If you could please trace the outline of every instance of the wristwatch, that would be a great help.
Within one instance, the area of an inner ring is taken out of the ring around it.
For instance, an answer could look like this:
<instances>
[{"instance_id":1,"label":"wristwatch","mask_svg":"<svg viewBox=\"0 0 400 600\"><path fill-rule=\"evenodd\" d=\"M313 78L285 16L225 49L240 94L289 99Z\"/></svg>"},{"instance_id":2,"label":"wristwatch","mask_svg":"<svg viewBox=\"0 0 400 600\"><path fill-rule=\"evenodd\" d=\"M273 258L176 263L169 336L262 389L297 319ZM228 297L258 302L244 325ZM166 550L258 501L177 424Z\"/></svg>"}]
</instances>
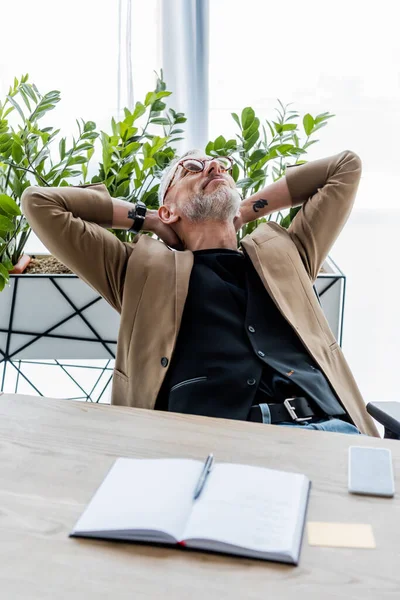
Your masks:
<instances>
[{"instance_id":1,"label":"wristwatch","mask_svg":"<svg viewBox=\"0 0 400 600\"><path fill-rule=\"evenodd\" d=\"M131 227L128 231L136 234L142 229L144 222L147 210L146 205L142 201L138 200L132 210L128 211L128 218L133 219L133 223Z\"/></svg>"}]
</instances>

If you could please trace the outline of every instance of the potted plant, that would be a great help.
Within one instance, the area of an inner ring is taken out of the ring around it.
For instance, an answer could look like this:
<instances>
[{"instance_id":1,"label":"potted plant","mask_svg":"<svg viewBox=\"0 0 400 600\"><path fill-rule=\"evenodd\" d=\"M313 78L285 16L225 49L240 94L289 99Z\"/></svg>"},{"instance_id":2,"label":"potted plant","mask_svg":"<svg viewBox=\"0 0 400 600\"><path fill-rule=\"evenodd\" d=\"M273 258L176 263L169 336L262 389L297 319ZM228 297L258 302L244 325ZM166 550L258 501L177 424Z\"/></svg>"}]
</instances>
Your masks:
<instances>
[{"instance_id":1,"label":"potted plant","mask_svg":"<svg viewBox=\"0 0 400 600\"><path fill-rule=\"evenodd\" d=\"M54 90L42 96L34 84L29 83L28 75L15 80L4 102L0 104L0 292L0 348L2 355L0 362L9 363L18 371L18 377L26 377L16 362L34 359L79 359L114 358L120 316L88 286L51 256L36 257L22 274L21 259L24 247L30 234L30 229L20 210L20 199L25 188L32 184L43 186L62 186L104 182L112 196L134 201L139 197L151 208L157 207L158 178L161 172L175 156L176 151L172 146L183 131L179 126L186 121L186 117L170 108L165 115L160 114L167 108L163 99L170 95L161 73L157 80L155 89L147 94L143 102L137 102L133 111L124 110L124 118L118 121L112 117L110 132L97 132L95 122L77 121L78 134L68 146L66 138L61 138L54 153L54 144L60 130L41 126L41 120L60 100L60 93ZM88 181L89 162L95 152L94 143L100 139L102 155L97 174ZM122 241L130 241L134 235L126 231L112 231ZM26 298L29 298L29 311L26 310ZM1 386L6 381L4 368ZM84 392L88 399L93 394ZM32 382L28 382L38 391Z\"/></svg>"},{"instance_id":2,"label":"potted plant","mask_svg":"<svg viewBox=\"0 0 400 600\"><path fill-rule=\"evenodd\" d=\"M244 108L240 115L231 113L239 131L234 139L226 139L222 134L206 145L206 153L211 156L231 156L235 163L232 174L238 188L241 188L243 198L255 193L264 187L268 179L275 181L284 176L287 165L302 164L309 147L319 141L313 137L322 128L326 126L328 122L335 115L325 112L314 117L308 113L300 121L300 115L279 100L275 120L266 120L263 124L250 106ZM342 340L343 318L345 287L345 276L329 256L323 266L314 287L331 328L340 345ZM301 207L296 207L284 212L279 211L245 225L237 232L238 242L246 235L250 233L262 222L273 220L287 229Z\"/></svg>"},{"instance_id":3,"label":"potted plant","mask_svg":"<svg viewBox=\"0 0 400 600\"><path fill-rule=\"evenodd\" d=\"M17 378L25 378L36 391L41 393L20 367L24 361L53 359L78 386L80 391L77 397L100 400L111 378L109 365L115 354L119 315L87 285L51 256L35 257L27 267L30 257L23 257L23 250L31 231L20 210L20 198L25 188L32 184L52 187L104 182L112 196L134 201L139 197L150 208L158 208L157 194L160 174L175 156L174 142L182 138L181 124L186 121L184 114L166 108L164 98L170 95L161 72L154 89L130 111L125 108L123 120L112 118L109 132L98 132L93 121L77 121L78 132L69 145L63 136L55 147L60 130L41 126L42 118L60 102L60 92L52 91L42 95L27 75L15 80L4 102L0 104L0 292L0 362L13 365ZM306 139L301 144L297 113L280 104L277 121L261 123L250 106L234 117L239 129L237 139L227 140L221 135L207 145L206 151L210 156L231 155L235 162L233 176L245 197L261 188L269 176L274 180L284 175L287 162L301 164L309 146L318 141L310 138L333 117L327 112L314 118L309 114L302 119ZM337 283L344 280L341 272L335 272L333 264L327 261L324 273L318 278L317 285L320 295L324 288L328 288L331 310L330 325L340 340L340 319L336 318L342 309L343 285L332 302L332 293ZM77 359L106 359L99 368L99 376L92 390L86 390L77 382L65 360L75 363ZM89 164L94 154L96 143L102 148L97 174L88 179ZM279 213L270 217L286 228L299 209L292 209L285 215ZM258 221L245 225L238 233L238 241L257 226ZM122 241L130 242L133 235L126 231L111 230ZM6 381L4 367L1 389ZM25 309L29 297L29 312Z\"/></svg>"}]
</instances>

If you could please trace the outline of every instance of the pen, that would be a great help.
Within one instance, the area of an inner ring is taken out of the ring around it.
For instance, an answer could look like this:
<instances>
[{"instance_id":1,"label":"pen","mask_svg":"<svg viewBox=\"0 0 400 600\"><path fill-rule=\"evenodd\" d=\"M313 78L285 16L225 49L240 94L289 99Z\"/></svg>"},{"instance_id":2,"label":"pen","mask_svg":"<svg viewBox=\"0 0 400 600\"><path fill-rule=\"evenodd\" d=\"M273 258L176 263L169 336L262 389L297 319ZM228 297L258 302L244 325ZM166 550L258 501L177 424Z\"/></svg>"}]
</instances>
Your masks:
<instances>
[{"instance_id":1,"label":"pen","mask_svg":"<svg viewBox=\"0 0 400 600\"><path fill-rule=\"evenodd\" d=\"M203 489L208 475L212 469L213 464L214 460L213 454L209 454L206 460L202 471L194 492L194 499L197 499L200 495Z\"/></svg>"}]
</instances>

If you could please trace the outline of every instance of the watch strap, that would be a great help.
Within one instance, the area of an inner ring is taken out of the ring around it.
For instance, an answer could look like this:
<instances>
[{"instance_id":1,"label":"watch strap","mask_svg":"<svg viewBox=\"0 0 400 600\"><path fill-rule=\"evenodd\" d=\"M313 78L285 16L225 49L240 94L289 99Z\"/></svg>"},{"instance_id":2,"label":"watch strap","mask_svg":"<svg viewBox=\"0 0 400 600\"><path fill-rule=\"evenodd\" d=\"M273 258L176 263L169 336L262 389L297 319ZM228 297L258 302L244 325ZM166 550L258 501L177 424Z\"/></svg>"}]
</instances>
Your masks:
<instances>
[{"instance_id":1,"label":"watch strap","mask_svg":"<svg viewBox=\"0 0 400 600\"><path fill-rule=\"evenodd\" d=\"M147 209L146 205L142 201L138 200L132 210L128 211L128 217L133 219L133 223L131 227L130 227L128 231L137 234L142 229L146 215Z\"/></svg>"}]
</instances>

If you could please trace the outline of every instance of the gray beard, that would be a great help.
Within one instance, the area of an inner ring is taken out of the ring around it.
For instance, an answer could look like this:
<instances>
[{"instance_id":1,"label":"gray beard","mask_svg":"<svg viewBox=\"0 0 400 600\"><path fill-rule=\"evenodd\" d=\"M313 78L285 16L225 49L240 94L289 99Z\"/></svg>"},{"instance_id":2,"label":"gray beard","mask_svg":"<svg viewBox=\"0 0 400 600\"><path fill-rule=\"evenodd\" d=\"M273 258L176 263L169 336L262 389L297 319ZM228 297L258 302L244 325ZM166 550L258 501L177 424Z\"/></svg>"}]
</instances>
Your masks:
<instances>
[{"instance_id":1,"label":"gray beard","mask_svg":"<svg viewBox=\"0 0 400 600\"><path fill-rule=\"evenodd\" d=\"M212 221L229 222L233 220L237 213L240 206L241 198L239 193L235 190L224 185L222 185L211 193L200 192L193 195L182 204L181 208L182 214L190 221L196 223L209 220Z\"/></svg>"}]
</instances>

